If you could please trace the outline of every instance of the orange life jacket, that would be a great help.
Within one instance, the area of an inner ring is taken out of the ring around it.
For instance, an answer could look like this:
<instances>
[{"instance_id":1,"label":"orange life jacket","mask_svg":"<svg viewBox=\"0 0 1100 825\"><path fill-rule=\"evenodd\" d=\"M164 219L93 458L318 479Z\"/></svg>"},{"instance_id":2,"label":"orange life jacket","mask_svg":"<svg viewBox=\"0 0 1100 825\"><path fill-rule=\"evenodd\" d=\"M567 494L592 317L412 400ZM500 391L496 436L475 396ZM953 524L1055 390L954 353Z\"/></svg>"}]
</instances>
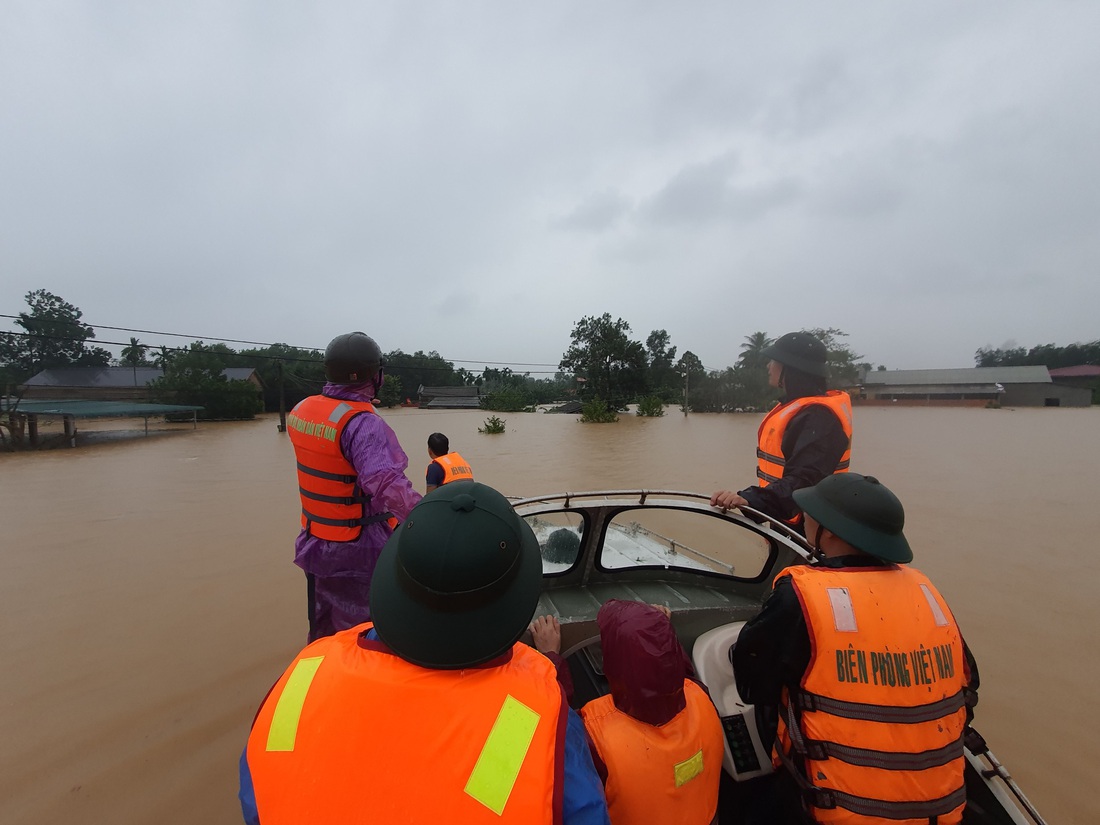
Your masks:
<instances>
[{"instance_id":1,"label":"orange life jacket","mask_svg":"<svg viewBox=\"0 0 1100 825\"><path fill-rule=\"evenodd\" d=\"M666 822L687 825L704 825L711 822L716 812L724 748L722 727L717 713L707 694L691 680L684 680L686 707L664 725L654 726L637 720L616 708L611 695L605 695L586 704L580 712L590 736L608 772L605 790L612 825L637 825Z\"/></svg>"},{"instance_id":2,"label":"orange life jacket","mask_svg":"<svg viewBox=\"0 0 1100 825\"><path fill-rule=\"evenodd\" d=\"M842 391L830 390L823 396L807 396L776 406L766 415L759 428L757 454L758 460L757 475L761 488L780 480L783 476L786 460L782 451L782 440L788 424L800 411L812 405L821 405L827 407L837 416L848 439L848 446L833 473L848 472L850 460L852 431L852 410L850 396Z\"/></svg>"},{"instance_id":3,"label":"orange life jacket","mask_svg":"<svg viewBox=\"0 0 1100 825\"><path fill-rule=\"evenodd\" d=\"M330 541L353 541L361 535L363 525L393 519L390 513L367 515L370 497L361 490L354 467L344 456L341 447L341 436L349 421L356 415L375 412L372 404L317 395L305 398L295 406L287 418L287 430L296 453L299 488L302 507L301 524L311 535Z\"/></svg>"},{"instance_id":4,"label":"orange life jacket","mask_svg":"<svg viewBox=\"0 0 1100 825\"><path fill-rule=\"evenodd\" d=\"M966 716L963 690L968 681L960 632L945 601L924 574L910 567L893 565L885 568L825 568L801 566L784 569L775 580L789 575L801 604L811 640L811 661L798 689L783 692L773 761L792 772L814 820L821 823L937 823L941 825L960 823L965 805L963 738Z\"/></svg>"},{"instance_id":5,"label":"orange life jacket","mask_svg":"<svg viewBox=\"0 0 1100 825\"><path fill-rule=\"evenodd\" d=\"M379 642L365 639L371 622L319 639L305 648L280 678L258 711L247 743L247 755L260 821L265 825L300 825L307 822L358 823L560 823L567 705L550 660L518 642L504 664L455 670L432 670L406 662Z\"/></svg>"},{"instance_id":6,"label":"orange life jacket","mask_svg":"<svg viewBox=\"0 0 1100 825\"><path fill-rule=\"evenodd\" d=\"M433 459L433 463L438 464L444 471L444 477L441 484L462 480L474 480L472 468L458 453L452 451Z\"/></svg>"}]
</instances>

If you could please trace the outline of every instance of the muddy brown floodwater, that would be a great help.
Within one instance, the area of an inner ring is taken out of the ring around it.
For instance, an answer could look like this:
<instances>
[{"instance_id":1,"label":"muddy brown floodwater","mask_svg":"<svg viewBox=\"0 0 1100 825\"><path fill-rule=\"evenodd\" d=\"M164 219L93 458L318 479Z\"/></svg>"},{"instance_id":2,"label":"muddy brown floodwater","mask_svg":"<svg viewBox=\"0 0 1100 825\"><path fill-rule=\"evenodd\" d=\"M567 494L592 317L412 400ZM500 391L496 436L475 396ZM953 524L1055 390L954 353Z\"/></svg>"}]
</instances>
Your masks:
<instances>
[{"instance_id":1,"label":"muddy brown floodwater","mask_svg":"<svg viewBox=\"0 0 1100 825\"><path fill-rule=\"evenodd\" d=\"M237 760L258 702L306 638L304 580L291 562L298 510L291 446L270 416L253 422L206 424L38 453L0 456L0 822L33 825L62 823L238 823ZM980 666L983 686L975 723L1051 825L1100 822L1100 802L1089 788L1100 759L1100 646L1096 643L1100 614L1099 409L856 408L853 468L888 483L906 505L908 534L920 568L931 576L951 604ZM758 415L682 415L674 409L658 420L625 415L615 425L582 425L572 416L509 413L505 435L480 435L483 411L385 411L411 458L409 476L422 491L428 434L442 430L484 481L510 495L630 487L709 491L751 483Z\"/></svg>"}]
</instances>

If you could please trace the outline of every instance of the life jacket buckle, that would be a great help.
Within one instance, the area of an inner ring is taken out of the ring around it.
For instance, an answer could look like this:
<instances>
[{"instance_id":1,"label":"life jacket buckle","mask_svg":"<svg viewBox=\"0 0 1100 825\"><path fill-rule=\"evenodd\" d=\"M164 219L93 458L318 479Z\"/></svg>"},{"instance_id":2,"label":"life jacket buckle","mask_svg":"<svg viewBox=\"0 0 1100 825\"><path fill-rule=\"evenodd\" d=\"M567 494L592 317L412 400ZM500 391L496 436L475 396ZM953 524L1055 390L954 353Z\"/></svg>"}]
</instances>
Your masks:
<instances>
[{"instance_id":1,"label":"life jacket buckle","mask_svg":"<svg viewBox=\"0 0 1100 825\"><path fill-rule=\"evenodd\" d=\"M796 709L800 712L813 712L817 710L817 706L814 695L806 692L798 691L791 697Z\"/></svg>"},{"instance_id":2,"label":"life jacket buckle","mask_svg":"<svg viewBox=\"0 0 1100 825\"><path fill-rule=\"evenodd\" d=\"M830 791L815 787L806 792L806 798L808 803L815 808L827 810L831 810L837 808L837 801L834 794Z\"/></svg>"},{"instance_id":3,"label":"life jacket buckle","mask_svg":"<svg viewBox=\"0 0 1100 825\"><path fill-rule=\"evenodd\" d=\"M817 740L804 740L804 747L805 754L809 759L817 761L823 761L829 759L829 755L825 743Z\"/></svg>"}]
</instances>

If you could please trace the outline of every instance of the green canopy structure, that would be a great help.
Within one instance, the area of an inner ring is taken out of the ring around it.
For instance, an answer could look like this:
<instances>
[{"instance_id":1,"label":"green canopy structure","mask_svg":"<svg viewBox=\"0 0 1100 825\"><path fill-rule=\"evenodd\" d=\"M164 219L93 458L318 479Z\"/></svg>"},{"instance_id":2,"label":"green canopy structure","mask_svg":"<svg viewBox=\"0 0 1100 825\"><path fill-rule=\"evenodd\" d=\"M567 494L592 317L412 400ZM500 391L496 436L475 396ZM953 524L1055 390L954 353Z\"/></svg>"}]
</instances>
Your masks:
<instances>
[{"instance_id":1,"label":"green canopy structure","mask_svg":"<svg viewBox=\"0 0 1100 825\"><path fill-rule=\"evenodd\" d=\"M47 400L22 400L9 408L5 405L3 413L26 418L28 435L31 446L38 446L38 419L42 416L63 417L65 437L75 446L76 418L139 417L144 419L146 436L148 432L148 418L167 414L191 412L193 426L197 427L197 412L203 406L147 403L126 401L109 401L78 399L51 399Z\"/></svg>"}]
</instances>

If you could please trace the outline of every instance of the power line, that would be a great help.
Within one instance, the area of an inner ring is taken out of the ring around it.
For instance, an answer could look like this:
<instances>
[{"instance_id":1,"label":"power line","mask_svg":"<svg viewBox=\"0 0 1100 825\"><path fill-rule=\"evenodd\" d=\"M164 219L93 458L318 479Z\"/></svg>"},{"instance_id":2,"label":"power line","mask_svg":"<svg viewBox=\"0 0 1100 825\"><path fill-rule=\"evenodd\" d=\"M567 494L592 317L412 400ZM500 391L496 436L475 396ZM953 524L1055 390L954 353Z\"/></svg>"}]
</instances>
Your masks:
<instances>
[{"instance_id":1,"label":"power line","mask_svg":"<svg viewBox=\"0 0 1100 825\"><path fill-rule=\"evenodd\" d=\"M23 338L106 345L127 348L133 345L129 342L113 341L94 338L84 338L24 332L0 332L0 334ZM320 359L297 358L285 355L266 355L257 353L223 352L216 350L197 350L212 355L253 360L281 361L285 363L320 364ZM425 372L453 372L452 367L430 365L389 363L388 368L392 370L407 370ZM189 347L172 347L164 345L138 344L141 348L178 353L189 353L197 351ZM552 375L557 374L558 370L536 371L527 370L523 374ZM220 342L232 341L235 339L210 339ZM414 360L417 356L402 353ZM495 362L506 364L513 364L516 362ZM265 346L281 346L276 343ZM453 363L439 356L443 360Z\"/></svg>"},{"instance_id":2,"label":"power line","mask_svg":"<svg viewBox=\"0 0 1100 825\"><path fill-rule=\"evenodd\" d=\"M94 329L98 329L172 337L187 338L192 340L242 344L268 348L276 346L285 346L296 349L322 352L325 347L300 347L282 343L272 343L210 336L194 335L162 331L93 324L82 321L77 322ZM464 363L500 366L530 366L557 367L557 364L529 362L501 361L489 361L466 359L443 359L453 363ZM0 318L20 320L21 315L0 314ZM104 341L100 343L125 346L130 346L129 342L124 343ZM29 333L10 333L25 335Z\"/></svg>"},{"instance_id":3,"label":"power line","mask_svg":"<svg viewBox=\"0 0 1100 825\"><path fill-rule=\"evenodd\" d=\"M324 347L302 347L281 343L260 342L248 340L186 334L153 330L105 325L90 324L82 320L75 322L91 328L170 337L185 338L195 341L243 344L266 348L285 346L293 349L317 352L323 352ZM439 357L451 364L480 364L485 366L524 367L550 367L550 370L522 370L526 373L540 375L554 375L561 371L558 364L535 362L502 361L443 358ZM256 357L289 362L314 363L311 359L292 358L284 356L264 356L251 354L247 357ZM115 346L127 347L131 346L130 342L99 341L93 338L99 343ZM19 320L25 315L0 314L0 318ZM431 371L445 371L446 368L425 366L416 368ZM168 351L189 352L189 348L162 347ZM66 340L77 341L86 339L54 337L55 340ZM8 332L12 335L31 336L31 333ZM160 349L163 345L140 345ZM36 337L49 338L50 336L35 334ZM401 353L411 358L416 356L411 354ZM714 371L703 366L704 371L709 372Z\"/></svg>"}]
</instances>

